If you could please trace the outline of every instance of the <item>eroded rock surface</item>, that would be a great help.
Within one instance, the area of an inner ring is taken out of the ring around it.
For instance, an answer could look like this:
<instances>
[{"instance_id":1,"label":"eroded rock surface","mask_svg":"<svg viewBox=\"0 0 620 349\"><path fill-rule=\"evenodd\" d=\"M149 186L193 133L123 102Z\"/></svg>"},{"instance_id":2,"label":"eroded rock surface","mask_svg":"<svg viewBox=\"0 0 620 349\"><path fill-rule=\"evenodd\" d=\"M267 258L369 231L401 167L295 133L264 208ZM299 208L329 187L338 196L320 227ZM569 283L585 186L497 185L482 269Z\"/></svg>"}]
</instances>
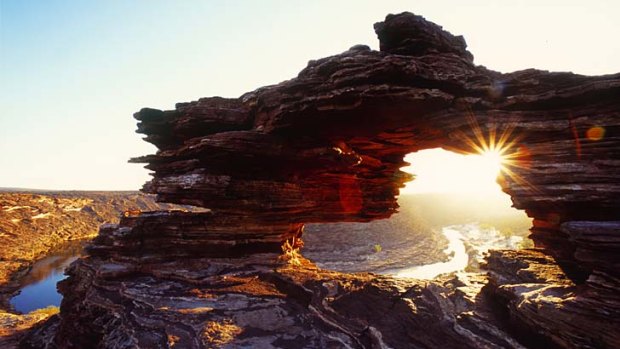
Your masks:
<instances>
[{"instance_id":1,"label":"eroded rock surface","mask_svg":"<svg viewBox=\"0 0 620 349\"><path fill-rule=\"evenodd\" d=\"M156 347L201 348L213 347L308 348L516 348L525 347L618 348L618 282L616 224L620 203L620 98L620 74L593 77L533 70L502 74L474 65L464 40L413 14L403 12L375 25L382 46L379 52L359 44L340 54L310 62L296 78L248 93L235 100L215 97L178 105L173 111L144 109L137 113L138 131L160 149L156 154L134 159L154 171L154 179L143 188L165 202L196 205L212 209L210 214L150 213L123 219L119 226L104 226L90 251L92 255L74 264L60 290L65 294L53 344L61 348L151 348ZM369 274L343 274L320 270L302 259L290 258L300 242L304 222L363 222L391 216L397 209L395 196L410 176L401 171L406 153L439 146L461 152L475 152L500 143L510 160L500 183L518 207L534 218L533 237L540 249L522 252L494 252L488 260L489 276L475 276L476 282L451 280L425 282L396 280ZM289 261L276 261L282 243L287 244ZM31 343L48 335L33 336Z\"/></svg>"},{"instance_id":2,"label":"eroded rock surface","mask_svg":"<svg viewBox=\"0 0 620 349\"><path fill-rule=\"evenodd\" d=\"M477 301L483 279L473 279L469 285L456 279L437 280L424 285L412 280L397 280L372 274L345 274L321 270L302 258L298 266L277 262L275 254L254 254L245 258L197 258L181 261L159 261L143 262L138 272L135 263L104 260L92 256L74 265L74 272L79 270L83 277L70 279L60 285L68 303L80 304L62 315L83 324L96 323L98 326L79 326L80 333L64 325L58 335L73 347L139 348L177 347L186 348L237 347L268 348L373 348L454 347L522 348L519 344L495 325L494 316L484 301Z\"/></svg>"},{"instance_id":3,"label":"eroded rock surface","mask_svg":"<svg viewBox=\"0 0 620 349\"><path fill-rule=\"evenodd\" d=\"M497 300L505 306L503 310L515 334L521 336L527 345L568 348L613 348L620 347L620 336L616 333L620 320L620 297L617 286L607 287L598 283L594 274L585 284L577 284L570 280L553 259L539 251L526 251L492 251L488 258L489 282L486 289L492 293L492 298Z\"/></svg>"}]
</instances>

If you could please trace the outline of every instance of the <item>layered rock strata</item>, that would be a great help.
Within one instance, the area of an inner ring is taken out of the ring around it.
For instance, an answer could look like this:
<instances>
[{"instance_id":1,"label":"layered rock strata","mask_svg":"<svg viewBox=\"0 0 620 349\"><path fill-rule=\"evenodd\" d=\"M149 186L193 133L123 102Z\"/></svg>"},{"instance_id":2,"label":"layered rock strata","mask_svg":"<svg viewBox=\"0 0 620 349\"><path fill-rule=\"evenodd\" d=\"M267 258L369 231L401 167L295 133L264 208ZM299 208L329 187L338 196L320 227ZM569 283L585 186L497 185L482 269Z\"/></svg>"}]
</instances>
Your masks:
<instances>
[{"instance_id":1,"label":"layered rock strata","mask_svg":"<svg viewBox=\"0 0 620 349\"><path fill-rule=\"evenodd\" d=\"M83 260L73 266L72 272L80 272L81 278L71 278L60 286L68 303L81 304L77 307L63 307L63 317L81 324L97 324L93 326L71 326L71 332L63 332L69 327L62 323L59 334L65 346L85 348L95 347L114 348L219 348L410 348L415 347L486 348L523 348L520 344L495 325L495 316L486 302L476 300L483 284L480 280L464 283L456 279L443 279L424 285L412 280L400 280L369 274L345 274L321 270L303 259L295 266L275 262L275 255L257 253L243 258L196 258L188 260L142 262L139 266L126 260L102 262L96 259Z\"/></svg>"},{"instance_id":2,"label":"layered rock strata","mask_svg":"<svg viewBox=\"0 0 620 349\"><path fill-rule=\"evenodd\" d=\"M91 249L91 256L76 263L60 289L65 294L54 343L61 348L206 347L276 347L426 348L617 347L618 335L609 329L618 325L617 223L620 195L620 74L593 77L533 70L502 74L474 64L463 40L412 14L403 12L375 25L381 51L358 45L338 55L309 62L296 78L231 99L216 97L177 105L175 111L144 109L137 113L138 131L160 149L156 154L134 159L154 171L154 179L143 188L161 201L211 208L210 214L152 213L124 219L119 226L104 226ZM322 271L295 256L304 222L362 222L388 217L397 210L396 194L410 176L402 171L405 154L434 146L467 153L500 147L508 159L500 183L516 205L534 218L533 238L542 250L491 255L488 292L463 292L464 285L393 280L372 275L349 275ZM275 260L282 244L288 245L287 257L297 268ZM541 266L540 273L527 266Z\"/></svg>"},{"instance_id":3,"label":"layered rock strata","mask_svg":"<svg viewBox=\"0 0 620 349\"><path fill-rule=\"evenodd\" d=\"M616 286L601 285L592 275L586 284L577 284L566 275L552 258L539 251L525 250L523 251L492 251L488 259L489 280L486 289L492 299L499 303L497 308L507 323L506 328L524 344L531 347L586 348L613 348L620 347L620 337L615 330L620 323L620 295Z\"/></svg>"}]
</instances>

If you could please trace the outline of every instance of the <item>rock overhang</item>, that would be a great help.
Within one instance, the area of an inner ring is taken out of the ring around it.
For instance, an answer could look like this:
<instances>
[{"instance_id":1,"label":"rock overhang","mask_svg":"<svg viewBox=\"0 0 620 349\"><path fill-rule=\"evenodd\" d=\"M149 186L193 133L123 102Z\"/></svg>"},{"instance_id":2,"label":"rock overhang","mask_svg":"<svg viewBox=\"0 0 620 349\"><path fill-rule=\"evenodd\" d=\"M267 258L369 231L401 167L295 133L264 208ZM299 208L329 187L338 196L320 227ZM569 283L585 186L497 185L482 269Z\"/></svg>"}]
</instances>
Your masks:
<instances>
[{"instance_id":1,"label":"rock overhang","mask_svg":"<svg viewBox=\"0 0 620 349\"><path fill-rule=\"evenodd\" d=\"M503 74L475 65L462 37L455 37L438 26L410 13L389 16L375 26L381 45L381 52L358 46L337 55L313 61L293 79L248 93L237 99L205 98L195 102L178 104L174 111L143 110L136 114L140 132L161 149L157 154L134 160L148 163L147 168L154 170L154 180L146 187L147 191L158 194L161 200L205 206L216 211L262 215L274 212L291 222L364 220L388 217L397 207L394 198L409 176L401 171L404 154L431 147L442 147L461 152L473 152L478 133L487 138L509 132L507 153L519 154L512 172L520 179L505 177L504 188L512 197L517 208L525 209L537 220L546 220L550 212L560 216L560 221L593 217L600 220L613 218L620 203L616 182L618 165L612 150L618 147L620 74L594 77L532 70ZM605 139L594 141L585 137L588 127L605 125ZM338 189L344 185L347 197L362 204L351 204Z\"/></svg>"}]
</instances>

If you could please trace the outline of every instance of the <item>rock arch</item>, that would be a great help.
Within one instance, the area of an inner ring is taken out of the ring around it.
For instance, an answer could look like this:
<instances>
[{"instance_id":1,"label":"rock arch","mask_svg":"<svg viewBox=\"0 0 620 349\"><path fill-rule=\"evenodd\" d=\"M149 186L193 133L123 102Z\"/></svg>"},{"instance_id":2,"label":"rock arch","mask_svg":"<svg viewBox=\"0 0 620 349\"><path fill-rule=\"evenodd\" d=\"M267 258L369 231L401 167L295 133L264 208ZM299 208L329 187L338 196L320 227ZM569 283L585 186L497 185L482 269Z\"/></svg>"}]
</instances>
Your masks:
<instances>
[{"instance_id":1,"label":"rock arch","mask_svg":"<svg viewBox=\"0 0 620 349\"><path fill-rule=\"evenodd\" d=\"M297 339L310 346L341 341L352 347L372 347L374 342L402 348L413 342L416 347L470 347L486 343L491 347L519 347L508 335L470 333L465 340L455 326L468 327L458 320L446 329L446 323L427 326L413 312L405 316L412 325L426 326L427 338L412 339L394 329L391 320L377 320L352 308L322 308L316 297L340 297L341 304L359 299L379 299L378 304L402 298L408 292L417 295L414 287L398 296L396 281L343 274L308 276L307 270L287 273L256 267L267 253L278 253L283 242L300 235L305 222L367 221L388 217L397 210L395 195L410 177L401 171L406 153L439 146L461 152L475 152L474 140L507 134L508 153L517 154L502 185L515 204L534 218L533 238L542 249L544 255L491 255L497 260L518 259L522 269L539 262L555 269L551 255L574 280L557 281L567 290L586 281L590 290L618 288L618 209L620 205L620 75L588 76L532 70L503 74L475 65L462 37L456 37L414 14L391 15L374 26L381 44L378 52L360 44L338 55L313 61L293 79L248 93L236 99L214 97L177 105L174 110L164 111L146 108L135 114L139 132L160 149L156 154L133 159L154 171L154 178L143 190L157 195L159 201L208 207L211 213L158 212L123 218L120 226L104 226L90 250L91 257L74 265L61 288L65 296L56 343L67 347L120 345L124 341L141 347L158 346L171 336L187 342L187 347L201 347L216 341L210 324L233 336L250 327L270 334L273 347L288 347L286 333L299 328ZM157 298L192 285L204 301L203 308L217 309L204 288L249 296L259 303L275 297L271 308L248 308L227 318L216 311L198 312L195 299L191 309L161 316L159 325L146 311L179 305ZM540 339L563 347L594 343L582 334L588 327L575 334L549 317L512 309L508 296L505 306L529 332L547 320L550 326ZM342 289L347 284L378 284L377 298ZM204 327L202 331L171 324L185 315ZM596 339L605 345L617 344L618 337L611 332ZM253 323L249 315L258 310L270 325ZM311 326L294 316L292 308L316 322ZM614 323L598 319L596 325L610 326ZM134 292L146 284L144 296ZM196 320L196 313L213 320ZM306 292L316 286L316 294Z\"/></svg>"},{"instance_id":2,"label":"rock arch","mask_svg":"<svg viewBox=\"0 0 620 349\"><path fill-rule=\"evenodd\" d=\"M517 154L511 168L515 176L505 176L504 189L513 199L515 206L536 219L534 238L546 245L563 244L548 233L567 220L606 220L619 218L620 190L618 183L618 160L614 152L618 144L620 75L595 77L531 70L502 74L475 65L462 37L454 37L437 26L411 14L399 14L374 25L381 43L381 51L373 51L360 44L341 54L311 62L296 78L246 94L237 99L205 98L195 102L178 104L173 112L144 109L134 116L140 121L138 131L147 135L146 139L162 149L158 154L137 159L155 172L153 181L145 186L146 191L157 194L160 201L209 207L216 213L268 224L347 221L365 221L389 216L397 207L395 200L398 190L410 178L400 169L405 154L432 147L443 147L462 152L476 152L470 141L480 144L478 133L487 141L507 133L507 152ZM588 129L604 125L605 137L600 139L587 138Z\"/></svg>"}]
</instances>

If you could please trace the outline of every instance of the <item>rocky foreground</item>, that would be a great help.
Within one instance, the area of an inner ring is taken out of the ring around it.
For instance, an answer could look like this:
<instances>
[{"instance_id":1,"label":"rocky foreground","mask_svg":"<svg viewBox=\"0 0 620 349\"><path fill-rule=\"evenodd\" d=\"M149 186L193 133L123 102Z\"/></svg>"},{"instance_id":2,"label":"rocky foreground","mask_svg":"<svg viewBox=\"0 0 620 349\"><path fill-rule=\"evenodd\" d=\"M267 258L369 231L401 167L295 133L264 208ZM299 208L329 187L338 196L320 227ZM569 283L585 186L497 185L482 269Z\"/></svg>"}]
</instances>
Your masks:
<instances>
[{"instance_id":1,"label":"rocky foreground","mask_svg":"<svg viewBox=\"0 0 620 349\"><path fill-rule=\"evenodd\" d=\"M620 74L593 77L533 70L503 74L475 65L462 37L456 37L418 16L403 12L374 25L380 41L380 52L359 44L338 55L310 62L296 78L231 99L215 97L178 105L174 111L144 109L136 114L139 132L160 149L156 154L134 159L154 171L154 179L143 188L161 201L207 207L211 212L151 212L121 219L118 225L104 225L85 257L71 266L68 279L59 284L64 297L60 312L23 342L23 347L42 348L620 348L620 243L620 135ZM305 223L364 222L389 217L397 210L396 194L410 176L401 171L406 153L439 146L461 152L474 152L500 145L509 160L500 183L515 205L535 219L532 237L538 249L518 251L493 251L487 259L488 274L426 282L396 279L369 274L351 274L323 271L298 255Z\"/></svg>"},{"instance_id":2,"label":"rocky foreground","mask_svg":"<svg viewBox=\"0 0 620 349\"><path fill-rule=\"evenodd\" d=\"M500 300L510 306L522 302L535 309L540 305L552 311L555 301L575 289L575 285L566 277L551 259L536 251L524 251L524 262L510 266L510 278L490 278L492 286L483 287L489 279L476 274L442 278L429 282L384 277L373 274L346 274L321 270L303 258L288 263L278 260L276 254L256 254L243 258L194 258L187 260L143 262L138 270L129 260L103 263L98 259L82 260L72 271L89 271L61 284L61 289L66 295L66 303L79 302L80 306L61 314L62 318L46 325L29 345L34 348L42 348L55 335L70 340L71 346L82 348L167 348L419 348L526 348L529 341L536 347L554 347L544 336L527 336L518 332L519 327L504 327L508 314L492 300ZM589 328L579 328L577 323L556 333L564 343L575 342L585 346L589 331L596 328L612 335L613 324L602 321L589 324ZM490 269L505 273L505 263L512 264L513 255L496 252ZM70 332L62 332L66 317L78 324L90 324L97 321L95 326L77 326ZM523 289L522 300L505 299L515 289ZM587 320L594 312L589 312L574 320ZM75 332L76 327L86 331Z\"/></svg>"}]
</instances>

